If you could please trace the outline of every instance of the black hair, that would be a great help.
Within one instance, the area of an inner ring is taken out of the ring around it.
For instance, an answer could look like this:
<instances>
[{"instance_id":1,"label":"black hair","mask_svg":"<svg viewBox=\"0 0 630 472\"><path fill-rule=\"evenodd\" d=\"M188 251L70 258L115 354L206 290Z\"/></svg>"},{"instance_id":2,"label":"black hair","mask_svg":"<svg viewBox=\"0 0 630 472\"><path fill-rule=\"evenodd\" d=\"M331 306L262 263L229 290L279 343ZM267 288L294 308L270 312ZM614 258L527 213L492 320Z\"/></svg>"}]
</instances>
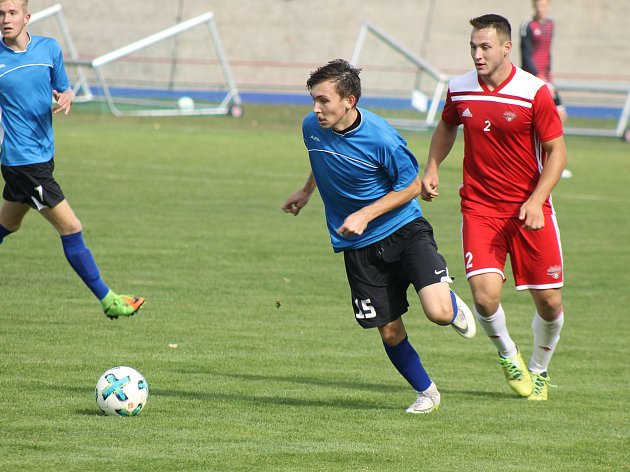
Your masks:
<instances>
[{"instance_id":1,"label":"black hair","mask_svg":"<svg viewBox=\"0 0 630 472\"><path fill-rule=\"evenodd\" d=\"M335 59L320 67L311 73L306 83L308 90L312 90L313 87L321 82L330 81L335 84L337 91L342 98L346 98L351 95L355 96L357 103L361 95L361 81L359 76L361 69L353 66L348 61L341 59Z\"/></svg>"},{"instance_id":2,"label":"black hair","mask_svg":"<svg viewBox=\"0 0 630 472\"><path fill-rule=\"evenodd\" d=\"M496 14L486 14L469 20L474 29L478 30L491 28L496 30L498 36L503 36L507 41L511 41L511 26L508 20L503 16Z\"/></svg>"}]
</instances>

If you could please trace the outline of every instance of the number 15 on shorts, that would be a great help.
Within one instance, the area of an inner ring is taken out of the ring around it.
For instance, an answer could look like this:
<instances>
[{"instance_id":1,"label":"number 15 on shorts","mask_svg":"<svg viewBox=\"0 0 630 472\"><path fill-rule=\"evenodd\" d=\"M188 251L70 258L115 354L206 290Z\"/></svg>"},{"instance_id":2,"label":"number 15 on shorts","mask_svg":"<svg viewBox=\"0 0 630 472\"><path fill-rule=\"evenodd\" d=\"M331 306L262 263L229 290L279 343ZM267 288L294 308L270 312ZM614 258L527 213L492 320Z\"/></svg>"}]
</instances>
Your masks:
<instances>
[{"instance_id":1,"label":"number 15 on shorts","mask_svg":"<svg viewBox=\"0 0 630 472\"><path fill-rule=\"evenodd\" d=\"M370 319L376 317L376 312L375 308L371 304L371 299L367 299L363 300L354 299L353 302L355 310L355 317L358 319Z\"/></svg>"}]
</instances>

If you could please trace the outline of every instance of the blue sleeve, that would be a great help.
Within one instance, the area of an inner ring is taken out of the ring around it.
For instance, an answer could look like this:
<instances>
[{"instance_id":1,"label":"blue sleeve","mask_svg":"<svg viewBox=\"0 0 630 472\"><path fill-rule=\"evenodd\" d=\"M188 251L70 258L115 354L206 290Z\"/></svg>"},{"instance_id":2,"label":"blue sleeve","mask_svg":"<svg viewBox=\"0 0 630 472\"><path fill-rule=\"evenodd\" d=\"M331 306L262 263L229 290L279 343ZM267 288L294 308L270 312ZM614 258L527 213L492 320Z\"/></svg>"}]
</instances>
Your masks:
<instances>
[{"instance_id":1,"label":"blue sleeve","mask_svg":"<svg viewBox=\"0 0 630 472\"><path fill-rule=\"evenodd\" d=\"M59 92L63 92L70 88L70 83L66 73L61 48L55 40L52 50L52 55L53 67L51 71L51 84L53 89Z\"/></svg>"},{"instance_id":2,"label":"blue sleeve","mask_svg":"<svg viewBox=\"0 0 630 472\"><path fill-rule=\"evenodd\" d=\"M408 187L418 176L419 167L416 158L406 146L400 145L394 151L391 155L385 159L384 166L392 181L392 190L399 191Z\"/></svg>"}]
</instances>

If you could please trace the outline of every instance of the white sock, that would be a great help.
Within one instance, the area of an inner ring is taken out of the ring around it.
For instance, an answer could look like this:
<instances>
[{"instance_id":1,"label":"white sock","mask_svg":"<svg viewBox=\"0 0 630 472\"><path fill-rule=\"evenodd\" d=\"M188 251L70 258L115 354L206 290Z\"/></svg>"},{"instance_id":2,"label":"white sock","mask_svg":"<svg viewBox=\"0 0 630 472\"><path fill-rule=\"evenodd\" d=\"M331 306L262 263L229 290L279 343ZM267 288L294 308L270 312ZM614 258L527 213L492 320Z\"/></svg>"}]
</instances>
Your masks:
<instances>
[{"instance_id":1,"label":"white sock","mask_svg":"<svg viewBox=\"0 0 630 472\"><path fill-rule=\"evenodd\" d=\"M564 316L562 312L554 321L545 321L536 311L532 324L533 337L534 337L533 351L528 366L529 370L534 373L539 373L546 372L550 361L560 338L560 334L564 321Z\"/></svg>"},{"instance_id":2,"label":"white sock","mask_svg":"<svg viewBox=\"0 0 630 472\"><path fill-rule=\"evenodd\" d=\"M498 350L500 355L505 358L516 356L518 349L508 333L505 314L501 305L495 313L488 317L482 317L473 305L473 311L477 320L493 343L494 343Z\"/></svg>"}]
</instances>

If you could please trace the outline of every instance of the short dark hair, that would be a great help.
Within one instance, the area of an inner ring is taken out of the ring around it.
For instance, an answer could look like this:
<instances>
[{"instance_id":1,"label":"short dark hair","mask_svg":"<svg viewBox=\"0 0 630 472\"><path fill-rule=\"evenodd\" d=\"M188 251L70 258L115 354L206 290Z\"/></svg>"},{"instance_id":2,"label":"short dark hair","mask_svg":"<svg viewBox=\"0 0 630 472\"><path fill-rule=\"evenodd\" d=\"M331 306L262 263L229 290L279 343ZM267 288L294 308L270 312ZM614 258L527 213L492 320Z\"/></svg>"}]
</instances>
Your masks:
<instances>
[{"instance_id":1,"label":"short dark hair","mask_svg":"<svg viewBox=\"0 0 630 472\"><path fill-rule=\"evenodd\" d=\"M361 83L359 75L362 69L355 67L345 60L341 59L335 59L320 67L311 73L306 84L309 91L316 85L322 82L330 81L336 85L337 91L342 98L346 98L351 95L355 96L357 103L361 95Z\"/></svg>"},{"instance_id":2,"label":"short dark hair","mask_svg":"<svg viewBox=\"0 0 630 472\"><path fill-rule=\"evenodd\" d=\"M498 36L502 36L508 40L506 41L511 41L511 26L508 20L503 16L496 14L486 14L469 20L474 29L478 30L491 28L496 30Z\"/></svg>"}]
</instances>

